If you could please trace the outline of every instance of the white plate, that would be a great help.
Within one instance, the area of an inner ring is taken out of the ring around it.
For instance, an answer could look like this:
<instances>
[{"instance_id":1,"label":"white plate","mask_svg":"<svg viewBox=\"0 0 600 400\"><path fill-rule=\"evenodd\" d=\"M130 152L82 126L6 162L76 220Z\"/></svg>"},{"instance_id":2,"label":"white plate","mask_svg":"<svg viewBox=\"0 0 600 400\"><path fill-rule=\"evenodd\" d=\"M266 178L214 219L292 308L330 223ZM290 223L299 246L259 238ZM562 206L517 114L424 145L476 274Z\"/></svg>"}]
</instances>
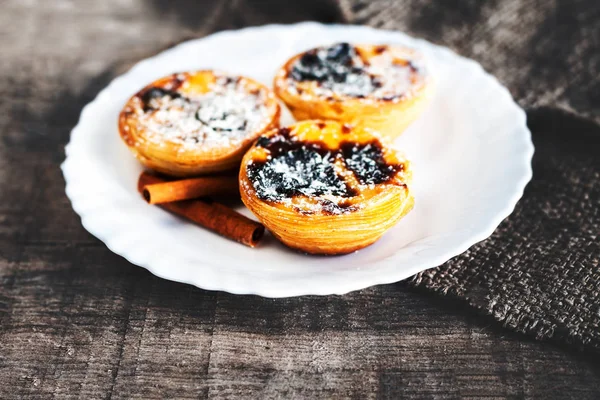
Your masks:
<instances>
[{"instance_id":1,"label":"white plate","mask_svg":"<svg viewBox=\"0 0 600 400\"><path fill-rule=\"evenodd\" d=\"M531 161L533 150L524 112L515 104L507 90L475 62L461 57L446 49L401 33L356 26L329 26L313 23L274 25L218 33L205 38L186 42L139 63L128 72L115 80L84 108L66 149L67 158L62 167L66 182L66 192L86 229L105 243L114 252L164 278L195 285L207 289L275 297L315 294L340 294L378 284L396 282L424 270L441 264L489 236L504 218L510 214L531 177ZM416 204L413 211L372 246L350 255L334 257L314 257L290 251L269 235L257 249L251 249L213 234L145 203L136 191L136 181L141 169L119 138L116 118L126 100L148 82L167 74L179 71L210 68L246 75L270 85L274 71L290 56L309 48L338 41L365 43L397 43L417 48L425 54L436 78L437 93L426 113L399 138L398 145L413 160Z\"/></svg>"}]
</instances>

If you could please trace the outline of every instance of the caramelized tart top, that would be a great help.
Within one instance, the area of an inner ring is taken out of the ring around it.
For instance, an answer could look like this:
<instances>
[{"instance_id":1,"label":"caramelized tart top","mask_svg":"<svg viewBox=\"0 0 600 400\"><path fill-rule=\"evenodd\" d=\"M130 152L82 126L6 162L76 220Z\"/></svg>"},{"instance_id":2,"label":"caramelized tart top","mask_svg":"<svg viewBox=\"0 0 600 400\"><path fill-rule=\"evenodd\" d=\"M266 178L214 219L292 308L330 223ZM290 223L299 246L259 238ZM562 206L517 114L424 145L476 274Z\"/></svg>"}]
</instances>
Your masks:
<instances>
[{"instance_id":1,"label":"caramelized tart top","mask_svg":"<svg viewBox=\"0 0 600 400\"><path fill-rule=\"evenodd\" d=\"M248 78L223 74L210 71L196 71L176 74L157 80L141 90L128 101L121 114L121 133L126 141L142 133L145 140L159 145L165 142L179 147L180 151L211 151L217 149L236 147L254 133L265 129L279 111L273 95L266 87Z\"/></svg>"},{"instance_id":2,"label":"caramelized tart top","mask_svg":"<svg viewBox=\"0 0 600 400\"><path fill-rule=\"evenodd\" d=\"M428 79L428 74L423 64L421 56L413 50L401 47L384 45L352 45L348 43L338 43L327 47L320 47L309 50L294 57L283 67L276 79L276 85L285 86L287 90L293 94L310 97L314 96L333 100L350 99L375 100L396 102L411 95L425 85Z\"/></svg>"},{"instance_id":3,"label":"caramelized tart top","mask_svg":"<svg viewBox=\"0 0 600 400\"><path fill-rule=\"evenodd\" d=\"M246 162L242 165L247 178L246 189L251 190L258 199L275 206L288 207L301 214L344 214L358 210L364 206L364 202L382 193L397 190L405 190L410 174L408 162L391 148L385 145L378 136L362 129L332 121L302 121L291 126L272 131L260 137L245 158Z\"/></svg>"}]
</instances>

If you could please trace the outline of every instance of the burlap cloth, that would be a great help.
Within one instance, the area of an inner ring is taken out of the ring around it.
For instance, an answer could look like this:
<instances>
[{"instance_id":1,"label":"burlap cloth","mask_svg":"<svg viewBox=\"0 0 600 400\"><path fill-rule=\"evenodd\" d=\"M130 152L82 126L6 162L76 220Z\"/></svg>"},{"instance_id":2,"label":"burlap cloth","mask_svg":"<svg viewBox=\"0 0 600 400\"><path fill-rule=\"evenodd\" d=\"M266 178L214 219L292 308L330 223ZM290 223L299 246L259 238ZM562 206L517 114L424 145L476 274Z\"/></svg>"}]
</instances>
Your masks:
<instances>
[{"instance_id":1,"label":"burlap cloth","mask_svg":"<svg viewBox=\"0 0 600 400\"><path fill-rule=\"evenodd\" d=\"M339 0L313 0L290 4L273 0L259 2L238 1L225 17L210 18L211 29L236 28L238 19L257 24L272 22L292 22L305 19L370 25L378 28L399 30L451 48L461 54L476 60L508 87L515 99L526 109L536 151L533 161L533 178L512 215L504 221L491 237L440 267L423 272L409 279L409 284L436 293L461 299L510 328L543 339L559 340L598 351L600 347L600 273L598 263L600 256L599 232L600 180L600 0L458 0L446 1L424 0ZM168 12L177 4L158 2ZM181 19L194 27L198 21Z\"/></svg>"}]
</instances>

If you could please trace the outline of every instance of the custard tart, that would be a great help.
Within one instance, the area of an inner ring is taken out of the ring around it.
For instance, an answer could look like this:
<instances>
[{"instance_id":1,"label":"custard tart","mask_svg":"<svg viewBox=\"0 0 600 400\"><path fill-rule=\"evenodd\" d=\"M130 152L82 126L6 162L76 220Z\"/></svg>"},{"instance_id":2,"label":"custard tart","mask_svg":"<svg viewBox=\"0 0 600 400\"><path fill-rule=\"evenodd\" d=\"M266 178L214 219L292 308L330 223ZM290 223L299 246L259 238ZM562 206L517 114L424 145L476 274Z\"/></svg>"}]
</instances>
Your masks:
<instances>
[{"instance_id":1,"label":"custard tart","mask_svg":"<svg viewBox=\"0 0 600 400\"><path fill-rule=\"evenodd\" d=\"M355 125L361 125L374 129L391 138L396 138L422 113L430 98L433 91L432 80L424 65L422 56L414 50L398 46L378 45L353 45L346 43L340 43L327 47L319 47L297 55L288 60L275 76L274 89L277 95L283 100L297 120L312 119L336 120Z\"/></svg>"},{"instance_id":2,"label":"custard tart","mask_svg":"<svg viewBox=\"0 0 600 400\"><path fill-rule=\"evenodd\" d=\"M386 141L368 129L352 126L335 121L306 120L287 127L275 129L259 137L254 146L244 156L240 170L240 192L243 202L272 233L277 238L289 247L313 254L344 254L358 250L373 243L412 209L414 201L410 188L411 178L410 164L404 157L388 145Z\"/></svg>"},{"instance_id":3,"label":"custard tart","mask_svg":"<svg viewBox=\"0 0 600 400\"><path fill-rule=\"evenodd\" d=\"M206 70L202 71L178 73L157 80L142 89L127 102L119 116L119 133L132 152L144 166L168 175L183 177L229 170L237 168L245 152L259 135L279 126L280 109L274 94L265 86L247 77L233 76Z\"/></svg>"}]
</instances>

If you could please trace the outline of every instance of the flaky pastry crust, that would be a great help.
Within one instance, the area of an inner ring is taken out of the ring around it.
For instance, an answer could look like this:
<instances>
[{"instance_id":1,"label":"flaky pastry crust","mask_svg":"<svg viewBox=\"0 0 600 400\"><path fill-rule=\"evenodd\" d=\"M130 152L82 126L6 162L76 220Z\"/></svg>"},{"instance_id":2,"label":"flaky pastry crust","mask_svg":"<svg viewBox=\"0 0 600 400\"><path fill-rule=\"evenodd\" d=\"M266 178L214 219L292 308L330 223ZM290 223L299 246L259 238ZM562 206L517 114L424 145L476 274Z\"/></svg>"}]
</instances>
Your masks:
<instances>
[{"instance_id":1,"label":"flaky pastry crust","mask_svg":"<svg viewBox=\"0 0 600 400\"><path fill-rule=\"evenodd\" d=\"M308 253L332 255L349 253L364 248L377 240L413 208L414 201L410 186L412 175L409 161L388 145L386 140L365 128L351 126L334 121L307 120L296 123L288 127L275 129L261 136L243 158L239 176L241 197L244 203L277 238L289 247Z\"/></svg>"}]
</instances>

